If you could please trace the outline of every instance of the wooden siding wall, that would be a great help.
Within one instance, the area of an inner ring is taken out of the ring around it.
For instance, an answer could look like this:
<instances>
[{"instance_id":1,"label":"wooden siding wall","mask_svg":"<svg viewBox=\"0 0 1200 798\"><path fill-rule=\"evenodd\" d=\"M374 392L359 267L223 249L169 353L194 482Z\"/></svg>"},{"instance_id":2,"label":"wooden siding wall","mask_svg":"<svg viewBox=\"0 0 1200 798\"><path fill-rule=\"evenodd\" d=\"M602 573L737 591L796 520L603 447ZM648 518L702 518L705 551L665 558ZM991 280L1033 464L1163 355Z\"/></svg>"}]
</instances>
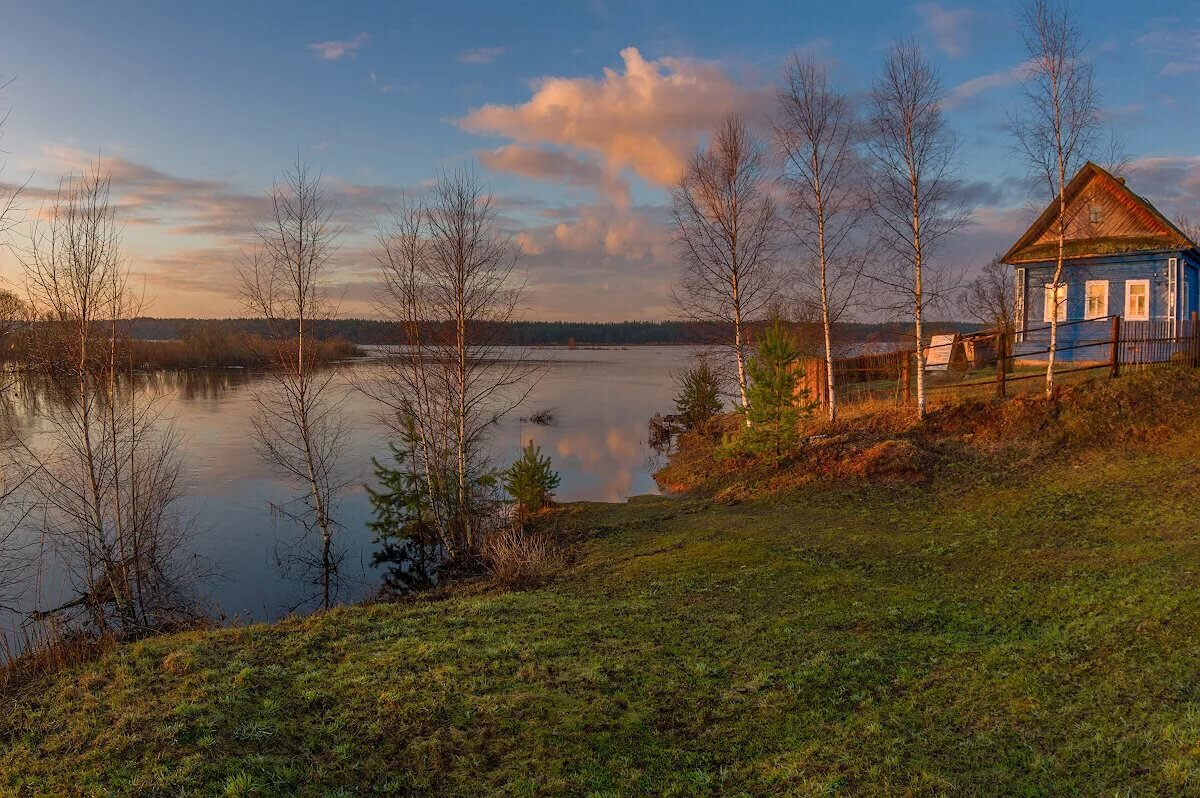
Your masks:
<instances>
[{"instance_id":1,"label":"wooden siding wall","mask_svg":"<svg viewBox=\"0 0 1200 798\"><path fill-rule=\"evenodd\" d=\"M1067 286L1067 321L1084 319L1086 307L1086 283L1090 280L1104 280L1109 282L1108 303L1108 314L1125 315L1125 282L1132 279L1150 279L1150 309L1150 318L1164 318L1168 316L1168 298L1169 288L1168 267L1171 258L1180 258L1184 266L1184 279L1189 280L1188 303L1192 306L1183 310L1182 317L1199 308L1197 303L1200 286L1196 271L1200 264L1189 256L1176 252L1157 252L1093 258L1074 264L1068 263L1063 272ZM1042 262L1024 265L1027 274L1024 327L1029 328L1044 325L1045 285L1052 281L1055 264Z\"/></svg>"}]
</instances>

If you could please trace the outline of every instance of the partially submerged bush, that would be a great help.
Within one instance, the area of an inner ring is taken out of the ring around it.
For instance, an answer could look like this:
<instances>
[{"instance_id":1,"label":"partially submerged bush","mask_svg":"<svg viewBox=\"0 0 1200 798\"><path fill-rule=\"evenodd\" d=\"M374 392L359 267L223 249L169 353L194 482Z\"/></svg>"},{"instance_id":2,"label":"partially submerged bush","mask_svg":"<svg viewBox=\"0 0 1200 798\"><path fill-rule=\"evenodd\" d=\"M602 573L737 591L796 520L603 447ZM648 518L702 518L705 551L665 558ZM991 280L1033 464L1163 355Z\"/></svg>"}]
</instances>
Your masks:
<instances>
[{"instance_id":1,"label":"partially submerged bush","mask_svg":"<svg viewBox=\"0 0 1200 798\"><path fill-rule=\"evenodd\" d=\"M554 408L543 408L519 419L523 423L545 426L554 426L557 422L557 410Z\"/></svg>"}]
</instances>

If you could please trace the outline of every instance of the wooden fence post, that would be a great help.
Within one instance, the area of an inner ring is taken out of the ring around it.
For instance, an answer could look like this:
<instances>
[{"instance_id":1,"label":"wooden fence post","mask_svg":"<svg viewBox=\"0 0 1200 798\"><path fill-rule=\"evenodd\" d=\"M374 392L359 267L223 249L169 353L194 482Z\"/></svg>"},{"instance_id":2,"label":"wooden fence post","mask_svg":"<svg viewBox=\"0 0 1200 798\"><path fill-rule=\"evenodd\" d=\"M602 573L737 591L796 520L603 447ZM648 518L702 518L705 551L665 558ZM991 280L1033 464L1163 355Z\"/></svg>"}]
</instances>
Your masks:
<instances>
[{"instance_id":1,"label":"wooden fence post","mask_svg":"<svg viewBox=\"0 0 1200 798\"><path fill-rule=\"evenodd\" d=\"M996 346L996 388L998 397L1003 399L1006 395L1006 363L1007 339L1007 333L1006 329L1002 329L997 333Z\"/></svg>"},{"instance_id":2,"label":"wooden fence post","mask_svg":"<svg viewBox=\"0 0 1200 798\"><path fill-rule=\"evenodd\" d=\"M1109 357L1110 365L1110 376L1115 378L1119 376L1120 370L1120 353L1119 348L1121 325L1121 318L1118 314L1111 317L1111 326L1110 353Z\"/></svg>"},{"instance_id":3,"label":"wooden fence post","mask_svg":"<svg viewBox=\"0 0 1200 798\"><path fill-rule=\"evenodd\" d=\"M905 407L911 404L911 386L910 381L911 377L910 370L913 357L911 353L904 352L902 358L901 375L901 379L903 386L903 399Z\"/></svg>"},{"instance_id":4,"label":"wooden fence post","mask_svg":"<svg viewBox=\"0 0 1200 798\"><path fill-rule=\"evenodd\" d=\"M1200 324L1198 324L1198 315L1197 311L1192 311L1190 315L1190 321L1191 325L1190 334L1190 366L1195 367L1200 366Z\"/></svg>"}]
</instances>

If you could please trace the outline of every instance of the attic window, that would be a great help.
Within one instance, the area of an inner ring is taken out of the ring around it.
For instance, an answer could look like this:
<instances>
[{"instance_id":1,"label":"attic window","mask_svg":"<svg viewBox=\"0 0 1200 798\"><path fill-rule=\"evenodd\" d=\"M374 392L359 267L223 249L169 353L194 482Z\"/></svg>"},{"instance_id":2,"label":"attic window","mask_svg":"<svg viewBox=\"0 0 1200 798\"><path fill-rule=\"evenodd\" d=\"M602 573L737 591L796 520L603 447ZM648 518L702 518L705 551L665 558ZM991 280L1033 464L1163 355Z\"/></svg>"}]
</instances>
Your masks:
<instances>
[{"instance_id":1,"label":"attic window","mask_svg":"<svg viewBox=\"0 0 1200 798\"><path fill-rule=\"evenodd\" d=\"M1099 224L1103 219L1103 207L1096 205L1089 206L1089 223L1093 225Z\"/></svg>"}]
</instances>

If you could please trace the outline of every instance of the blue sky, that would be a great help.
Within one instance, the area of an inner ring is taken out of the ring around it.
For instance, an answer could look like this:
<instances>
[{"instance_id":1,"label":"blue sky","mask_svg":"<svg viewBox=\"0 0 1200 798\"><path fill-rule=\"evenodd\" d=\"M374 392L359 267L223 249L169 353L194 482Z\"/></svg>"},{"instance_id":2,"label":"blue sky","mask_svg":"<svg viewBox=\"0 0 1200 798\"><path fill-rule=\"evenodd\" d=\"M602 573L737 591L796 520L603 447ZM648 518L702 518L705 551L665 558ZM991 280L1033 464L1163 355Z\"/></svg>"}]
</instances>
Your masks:
<instances>
[{"instance_id":1,"label":"blue sky","mask_svg":"<svg viewBox=\"0 0 1200 798\"><path fill-rule=\"evenodd\" d=\"M1016 70L1023 56L1011 11L1005 4L855 2L715 4L595 1L549 3L9 3L0 32L0 73L15 80L3 97L12 110L2 143L9 156L2 178L44 188L99 153L112 170L123 213L131 268L145 279L155 315L228 315L240 312L230 289L232 266L266 186L299 154L322 170L348 224L339 277L347 286L344 313L367 314L371 290L370 236L383 210L446 169L471 161L496 193L506 224L524 243L532 317L606 319L665 317L675 268L664 220L670 174L726 106L762 119L785 56L796 47L818 53L849 91L866 88L892 36L919 33L948 89L948 116L960 139L964 179L973 184L978 222L943 251L945 260L968 267L986 260L1018 235L1027 209L1002 123L1017 100ZM1135 160L1130 185L1170 214L1200 214L1200 3L1093 3L1078 4L1109 117ZM13 257L4 255L0 275L14 278Z\"/></svg>"}]
</instances>

